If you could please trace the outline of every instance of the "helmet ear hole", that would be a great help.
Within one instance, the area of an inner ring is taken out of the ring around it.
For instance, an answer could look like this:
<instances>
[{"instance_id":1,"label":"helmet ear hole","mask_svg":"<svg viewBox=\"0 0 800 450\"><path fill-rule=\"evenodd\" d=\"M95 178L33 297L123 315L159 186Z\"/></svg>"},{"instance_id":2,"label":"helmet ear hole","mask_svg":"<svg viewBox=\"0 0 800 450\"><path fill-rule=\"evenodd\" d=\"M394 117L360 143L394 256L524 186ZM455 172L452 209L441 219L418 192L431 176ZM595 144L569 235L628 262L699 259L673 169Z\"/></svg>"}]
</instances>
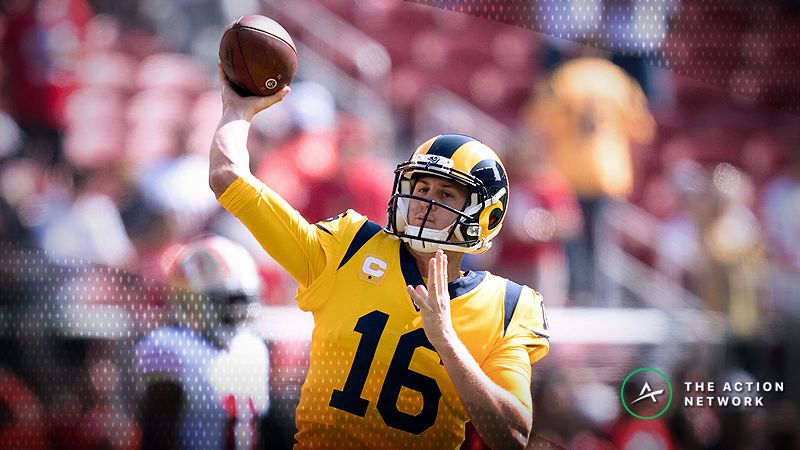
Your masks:
<instances>
[{"instance_id":1,"label":"helmet ear hole","mask_svg":"<svg viewBox=\"0 0 800 450\"><path fill-rule=\"evenodd\" d=\"M491 211L489 217L488 225L488 229L491 230L495 228L500 223L505 211L501 208L496 208Z\"/></svg>"}]
</instances>

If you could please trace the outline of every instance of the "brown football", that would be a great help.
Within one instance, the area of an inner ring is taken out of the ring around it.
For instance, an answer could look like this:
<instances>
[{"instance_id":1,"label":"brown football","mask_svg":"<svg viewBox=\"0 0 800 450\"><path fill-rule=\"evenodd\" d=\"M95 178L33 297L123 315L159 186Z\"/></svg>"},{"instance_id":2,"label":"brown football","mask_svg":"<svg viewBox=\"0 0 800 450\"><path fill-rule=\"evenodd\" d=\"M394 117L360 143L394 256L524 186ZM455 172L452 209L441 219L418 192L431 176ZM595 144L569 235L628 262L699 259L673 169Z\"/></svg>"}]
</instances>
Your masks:
<instances>
[{"instance_id":1,"label":"brown football","mask_svg":"<svg viewBox=\"0 0 800 450\"><path fill-rule=\"evenodd\" d=\"M274 20L260 15L247 15L238 19L225 29L220 43L219 56L223 71L239 94L245 96L249 95L264 96L273 94L292 82L297 66L297 53L296 48L288 32Z\"/></svg>"}]
</instances>

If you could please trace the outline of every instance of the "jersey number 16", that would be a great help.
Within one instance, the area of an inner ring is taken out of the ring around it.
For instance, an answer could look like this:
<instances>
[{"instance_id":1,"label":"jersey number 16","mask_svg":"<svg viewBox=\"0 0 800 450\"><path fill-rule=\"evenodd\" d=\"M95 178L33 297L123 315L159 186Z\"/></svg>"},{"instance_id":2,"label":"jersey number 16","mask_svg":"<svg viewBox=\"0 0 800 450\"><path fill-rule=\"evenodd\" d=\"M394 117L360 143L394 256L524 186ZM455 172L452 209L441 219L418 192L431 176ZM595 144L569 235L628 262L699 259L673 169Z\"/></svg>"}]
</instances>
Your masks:
<instances>
[{"instance_id":1,"label":"jersey number 16","mask_svg":"<svg viewBox=\"0 0 800 450\"><path fill-rule=\"evenodd\" d=\"M420 434L432 426L436 421L441 391L435 379L410 370L409 365L416 349L421 346L434 351L423 330L419 328L401 336L393 356L380 392L376 408L386 425L409 433ZM331 396L330 406L361 417L365 416L369 401L360 397L381 336L389 318L388 314L376 310L359 318L354 330L362 335L351 369L342 390L334 390ZM419 414L413 415L400 411L397 407L397 402L402 386L422 394L423 405Z\"/></svg>"}]
</instances>

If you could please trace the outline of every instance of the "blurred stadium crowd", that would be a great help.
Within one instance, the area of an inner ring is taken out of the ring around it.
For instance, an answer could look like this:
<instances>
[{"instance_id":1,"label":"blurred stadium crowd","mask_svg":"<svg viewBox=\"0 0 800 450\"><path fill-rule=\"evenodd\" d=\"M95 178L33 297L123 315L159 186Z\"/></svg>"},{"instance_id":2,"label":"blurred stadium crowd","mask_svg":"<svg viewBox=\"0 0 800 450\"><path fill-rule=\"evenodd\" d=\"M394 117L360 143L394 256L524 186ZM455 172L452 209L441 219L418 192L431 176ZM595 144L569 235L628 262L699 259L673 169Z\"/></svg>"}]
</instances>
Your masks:
<instances>
[{"instance_id":1,"label":"blurred stadium crowd","mask_svg":"<svg viewBox=\"0 0 800 450\"><path fill-rule=\"evenodd\" d=\"M273 187L312 222L352 208L383 224L395 163L406 157L415 142L441 131L461 131L483 138L503 156L512 185L510 215L493 251L471 263L537 288L555 313L552 355L534 369L535 431L569 448L800 448L799 376L800 266L800 117L787 111L799 98L760 96L768 86L754 67L797 63L800 41L769 40L763 30L781 20L797 31L800 14L787 3L773 3L774 15L748 15L741 1L709 12L701 1L666 2L644 23L661 27L662 37L642 44L676 50L676 57L719 72L719 79L673 73L625 49L633 43L588 39L590 26L581 21L585 33L569 40L453 11L461 2L430 2L434 7L396 0L297 0L292 2L191 0L7 0L0 2L0 87L0 308L0 448L61 449L134 449L140 445L130 349L143 334L166 321L165 267L183 242L206 232L227 236L251 250L264 281L263 304L269 307L291 305L295 284L231 216L221 210L207 185L207 150L221 107L215 74L216 50L223 26L243 13L261 12L282 22L300 45L301 73L286 101L256 117L250 143L254 173ZM647 364L661 364L678 386L681 380L749 379L786 381L787 391L760 409L675 408L657 420L639 421L625 415L617 397L618 384L628 371ZM291 442L292 414L307 363L307 344L296 340L272 340L272 409L261 427L273 444ZM618 340L615 318L639 310L662 312L672 325L684 311L699 312L698 339L667 332L660 341ZM696 26L741 31L736 41L709 42L691 38ZM590 338L558 338L577 332L570 311L592 314ZM627 16L608 6L592 20L623 28ZM540 30L558 29L559 13L541 16ZM388 125L375 119L375 99L392 115ZM473 433L464 448L482 448ZM335 50L325 32L342 36ZM564 2L536 2L555 11Z\"/></svg>"}]
</instances>

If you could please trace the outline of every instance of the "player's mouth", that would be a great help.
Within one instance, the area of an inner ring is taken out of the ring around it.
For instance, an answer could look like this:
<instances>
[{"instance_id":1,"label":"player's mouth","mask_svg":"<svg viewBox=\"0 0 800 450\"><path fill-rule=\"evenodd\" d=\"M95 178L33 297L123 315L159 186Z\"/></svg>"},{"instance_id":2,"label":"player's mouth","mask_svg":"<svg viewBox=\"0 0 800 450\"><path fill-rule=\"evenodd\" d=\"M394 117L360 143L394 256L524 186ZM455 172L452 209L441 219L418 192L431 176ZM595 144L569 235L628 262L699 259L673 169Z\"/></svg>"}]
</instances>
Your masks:
<instances>
[{"instance_id":1,"label":"player's mouth","mask_svg":"<svg viewBox=\"0 0 800 450\"><path fill-rule=\"evenodd\" d=\"M424 220L426 220L424 215L422 215L413 217L413 226L422 226ZM435 228L436 223L435 218L429 215L425 224L425 228Z\"/></svg>"},{"instance_id":2,"label":"player's mouth","mask_svg":"<svg viewBox=\"0 0 800 450\"><path fill-rule=\"evenodd\" d=\"M427 219L424 223L424 228L432 230L441 230L445 228L451 224L439 225L437 218L434 218L433 215L429 215ZM420 216L415 216L410 224L413 226L422 227L425 219L424 215Z\"/></svg>"}]
</instances>

